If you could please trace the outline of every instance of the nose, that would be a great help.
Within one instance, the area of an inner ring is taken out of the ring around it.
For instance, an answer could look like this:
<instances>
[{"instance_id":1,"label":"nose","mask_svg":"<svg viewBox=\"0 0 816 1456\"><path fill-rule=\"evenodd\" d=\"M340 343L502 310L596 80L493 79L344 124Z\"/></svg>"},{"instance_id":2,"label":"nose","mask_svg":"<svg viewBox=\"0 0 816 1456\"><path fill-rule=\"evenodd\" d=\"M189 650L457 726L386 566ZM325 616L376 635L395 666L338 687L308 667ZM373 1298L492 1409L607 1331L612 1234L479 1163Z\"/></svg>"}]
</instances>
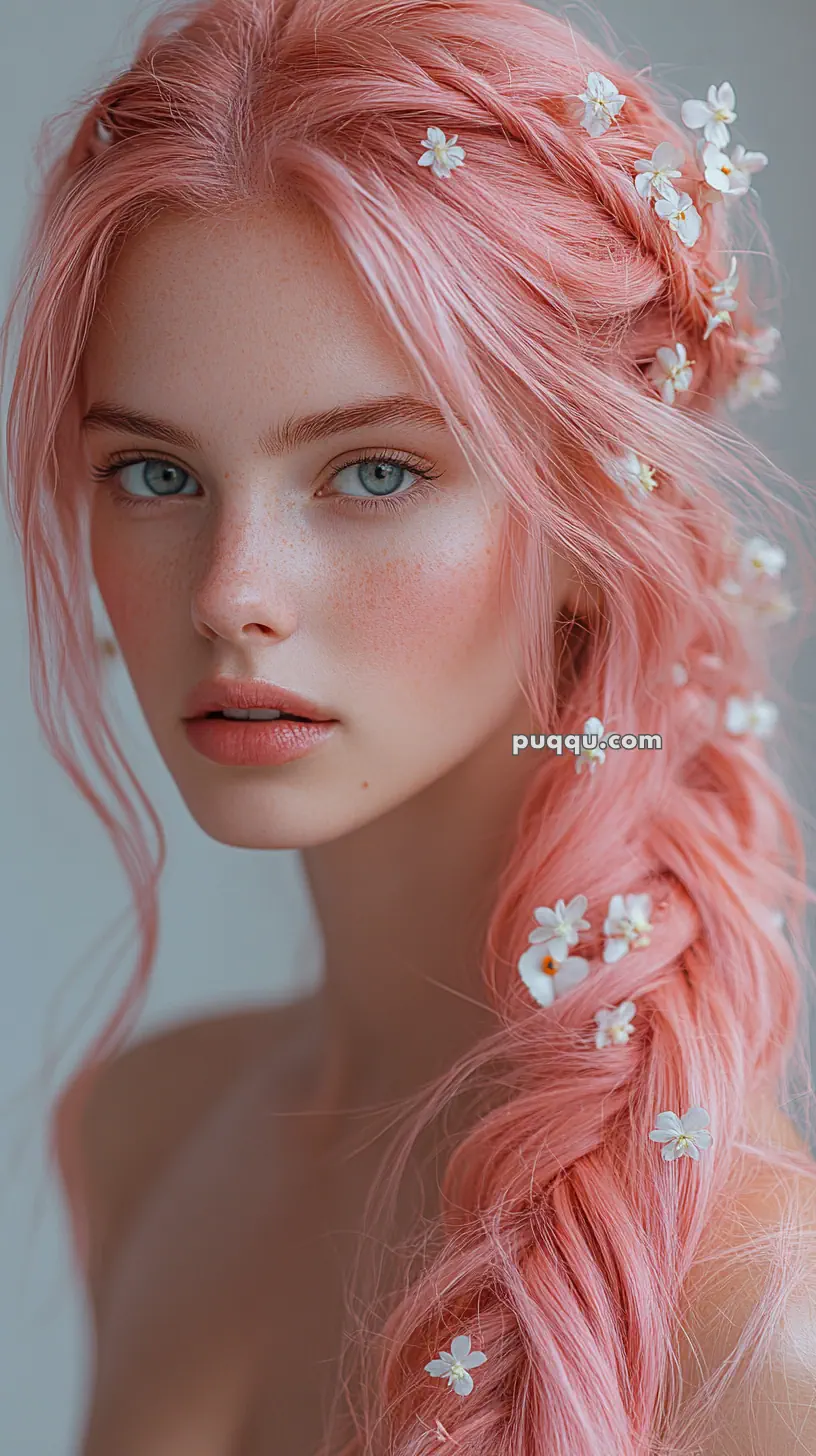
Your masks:
<instances>
[{"instance_id":1,"label":"nose","mask_svg":"<svg viewBox=\"0 0 816 1456\"><path fill-rule=\"evenodd\" d=\"M222 504L217 517L202 539L202 556L193 585L191 601L192 620L197 632L208 638L240 642L251 636L284 639L293 633L296 626L290 553L287 567L280 523L274 519L270 503L256 499L254 503L236 491L233 499Z\"/></svg>"}]
</instances>

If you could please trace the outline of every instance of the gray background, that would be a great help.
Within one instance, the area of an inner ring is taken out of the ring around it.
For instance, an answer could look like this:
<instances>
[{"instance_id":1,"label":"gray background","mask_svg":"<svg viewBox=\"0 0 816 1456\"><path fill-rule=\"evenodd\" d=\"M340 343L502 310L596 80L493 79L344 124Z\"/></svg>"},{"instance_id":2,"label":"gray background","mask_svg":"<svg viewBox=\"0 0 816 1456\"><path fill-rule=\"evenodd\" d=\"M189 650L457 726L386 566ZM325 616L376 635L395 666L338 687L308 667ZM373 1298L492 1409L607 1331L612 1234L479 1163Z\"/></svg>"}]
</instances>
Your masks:
<instances>
[{"instance_id":1,"label":"gray background","mask_svg":"<svg viewBox=\"0 0 816 1456\"><path fill-rule=\"evenodd\" d=\"M99 984L113 946L93 947L127 903L126 886L102 828L51 760L41 740L29 698L27 633L21 572L8 525L0 516L0 605L4 711L0 719L0 910L3 998L0 1019L0 1452L15 1456L70 1456L75 1437L87 1365L87 1332L83 1303L70 1271L64 1218L42 1156L46 1101L116 997L133 960L120 926L120 978ZM783 392L770 407L751 407L738 420L777 464L803 482L814 483L813 339L816 333L813 281L814 198L812 92L816 6L813 0L600 0L634 67L650 65L678 97L705 96L709 83L729 78L736 88L739 117L732 138L771 157L755 182L783 272L782 352L772 366L783 380ZM163 936L143 1028L181 1016L296 994L320 975L320 944L296 854L238 851L209 841L187 815L153 748L120 664L112 666L111 691L123 721L126 750L165 824L170 849L162 896ZM0 153L4 191L0 228L0 280L5 301L35 178L31 153L42 119L66 106L80 88L104 78L130 55L132 39L152 6L109 0L0 0ZM807 762L813 676L812 648L805 646L790 681L800 702L796 731L802 749L788 779L808 815L815 808ZM46 1051L58 1045L61 1057L49 1082L39 1077ZM568 12L580 27L583 11L570 5Z\"/></svg>"}]
</instances>

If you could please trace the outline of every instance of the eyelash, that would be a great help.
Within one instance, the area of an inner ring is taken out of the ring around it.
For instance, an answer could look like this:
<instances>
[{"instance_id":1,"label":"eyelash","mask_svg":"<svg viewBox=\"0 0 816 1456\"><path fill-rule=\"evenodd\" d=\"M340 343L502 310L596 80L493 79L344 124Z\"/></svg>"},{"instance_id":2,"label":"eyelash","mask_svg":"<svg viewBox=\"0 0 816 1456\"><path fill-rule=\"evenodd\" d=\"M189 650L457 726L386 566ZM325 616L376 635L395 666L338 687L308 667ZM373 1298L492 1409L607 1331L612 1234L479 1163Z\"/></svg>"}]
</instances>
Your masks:
<instances>
[{"instance_id":1,"label":"eyelash","mask_svg":"<svg viewBox=\"0 0 816 1456\"><path fill-rule=\"evenodd\" d=\"M333 499L352 501L355 508L366 510L401 512L411 503L432 494L432 482L441 474L423 467L412 457L401 452L387 453L371 449L345 462L335 470L334 475L353 466L371 461L409 468L422 482L397 495L366 498L339 494ZM90 467L92 478L105 482L115 505L130 508L151 507L162 504L164 500L190 498L175 496L149 498L128 495L116 480L116 476L129 465L151 463L166 463L174 465L194 479L186 469L168 458L129 454L122 452L111 456L106 465Z\"/></svg>"}]
</instances>

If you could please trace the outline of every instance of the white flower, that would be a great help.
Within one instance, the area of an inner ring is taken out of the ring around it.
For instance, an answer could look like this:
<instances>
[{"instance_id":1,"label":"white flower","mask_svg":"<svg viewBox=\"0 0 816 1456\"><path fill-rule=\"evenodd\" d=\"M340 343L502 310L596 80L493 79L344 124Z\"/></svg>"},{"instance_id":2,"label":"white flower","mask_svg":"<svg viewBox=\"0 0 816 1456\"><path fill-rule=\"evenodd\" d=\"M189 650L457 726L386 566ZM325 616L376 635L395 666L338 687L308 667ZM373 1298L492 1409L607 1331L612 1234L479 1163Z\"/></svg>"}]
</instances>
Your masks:
<instances>
[{"instance_id":1,"label":"white flower","mask_svg":"<svg viewBox=\"0 0 816 1456\"><path fill-rule=\"evenodd\" d=\"M700 236L702 220L689 194L684 192L668 197L661 197L655 204L655 212L663 219L668 221L670 227L686 246L693 246Z\"/></svg>"},{"instance_id":2,"label":"white flower","mask_svg":"<svg viewBox=\"0 0 816 1456\"><path fill-rule=\"evenodd\" d=\"M603 956L604 963L614 963L630 950L644 947L649 944L652 926L648 918L651 910L651 897L647 894L616 894L610 898L607 915L602 929L606 938Z\"/></svg>"},{"instance_id":3,"label":"white flower","mask_svg":"<svg viewBox=\"0 0 816 1456\"><path fill-rule=\"evenodd\" d=\"M454 169L462 164L466 154L464 149L456 144L458 133L447 140L444 131L434 126L428 128L426 137L421 144L427 149L417 163L421 166L430 166L435 176L442 178L448 177Z\"/></svg>"},{"instance_id":4,"label":"white flower","mask_svg":"<svg viewBox=\"0 0 816 1456\"><path fill-rule=\"evenodd\" d=\"M705 179L709 187L723 194L743 195L750 185L741 187L744 175L734 168L728 155L710 142L702 148L702 163Z\"/></svg>"},{"instance_id":5,"label":"white flower","mask_svg":"<svg viewBox=\"0 0 816 1456\"><path fill-rule=\"evenodd\" d=\"M564 995L586 978L589 972L589 962L583 957L568 956L560 961L550 953L547 945L533 944L520 957L517 968L521 978L535 1001L540 1005L546 1007L550 1006L556 998Z\"/></svg>"},{"instance_id":6,"label":"white flower","mask_svg":"<svg viewBox=\"0 0 816 1456\"><path fill-rule=\"evenodd\" d=\"M692 377L691 361L687 361L687 352L684 344L675 342L674 348L666 347L659 348L656 352L655 361L648 367L648 377L658 385L661 396L666 404L672 404L676 393L689 389Z\"/></svg>"},{"instance_id":7,"label":"white flower","mask_svg":"<svg viewBox=\"0 0 816 1456\"><path fill-rule=\"evenodd\" d=\"M761 152L749 152L740 144L734 148L728 163L730 183L727 194L734 196L742 196L752 189L751 177L768 165L768 156Z\"/></svg>"},{"instance_id":8,"label":"white flower","mask_svg":"<svg viewBox=\"0 0 816 1456\"><path fill-rule=\"evenodd\" d=\"M742 572L749 578L778 578L786 564L786 555L783 548L756 535L745 542L741 550L740 563Z\"/></svg>"},{"instance_id":9,"label":"white flower","mask_svg":"<svg viewBox=\"0 0 816 1456\"><path fill-rule=\"evenodd\" d=\"M598 1028L595 1039L596 1048L601 1049L610 1043L617 1044L627 1044L631 1033L631 1023L636 1011L635 1003L626 1000L612 1010L601 1009L594 1014Z\"/></svg>"},{"instance_id":10,"label":"white flower","mask_svg":"<svg viewBox=\"0 0 816 1456\"><path fill-rule=\"evenodd\" d=\"M577 773L581 772L584 767L588 767L591 776L594 772L597 765L605 761L605 749L600 746L603 738L604 727L601 721L596 717L590 717L584 724L579 754L575 757L575 768ZM584 736L597 739L595 746L585 745L583 741Z\"/></svg>"},{"instance_id":11,"label":"white flower","mask_svg":"<svg viewBox=\"0 0 816 1456\"><path fill-rule=\"evenodd\" d=\"M710 1117L705 1109L694 1106L681 1119L672 1111L660 1112L656 1118L656 1128L649 1133L650 1140L664 1144L661 1157L669 1162L685 1155L699 1161L699 1150L709 1148L714 1140L708 1128Z\"/></svg>"},{"instance_id":12,"label":"white flower","mask_svg":"<svg viewBox=\"0 0 816 1456\"><path fill-rule=\"evenodd\" d=\"M773 372L757 365L749 365L739 375L726 397L727 406L733 410L738 410L751 403L777 395L781 388L781 380Z\"/></svg>"},{"instance_id":13,"label":"white flower","mask_svg":"<svg viewBox=\"0 0 816 1456\"><path fill-rule=\"evenodd\" d=\"M769 326L749 334L741 331L736 334L734 342L737 347L746 353L751 360L761 359L769 359L775 351L781 339L781 332L774 326Z\"/></svg>"},{"instance_id":14,"label":"white flower","mask_svg":"<svg viewBox=\"0 0 816 1456\"><path fill-rule=\"evenodd\" d=\"M681 112L683 123L691 130L703 129L705 139L720 148L727 146L730 140L729 126L736 120L734 89L729 82L724 82L718 87L713 84L708 88L707 101L697 100L687 100L682 103Z\"/></svg>"},{"instance_id":15,"label":"white flower","mask_svg":"<svg viewBox=\"0 0 816 1456\"><path fill-rule=\"evenodd\" d=\"M706 329L703 338L705 342L714 330L721 325L732 325L730 314L739 307L737 300L732 297L723 299L716 313L708 312Z\"/></svg>"},{"instance_id":16,"label":"white flower","mask_svg":"<svg viewBox=\"0 0 816 1456\"><path fill-rule=\"evenodd\" d=\"M672 666L671 670L672 680L677 687L683 687L688 683L689 677L688 671L683 663L679 662L675 662Z\"/></svg>"},{"instance_id":17,"label":"white flower","mask_svg":"<svg viewBox=\"0 0 816 1456\"><path fill-rule=\"evenodd\" d=\"M734 600L740 609L744 608L754 614L754 619L770 625L790 620L797 610L788 592L776 588L776 582L786 563L785 550L759 536L748 539L741 547L736 568L737 575L724 578L719 584L719 593Z\"/></svg>"},{"instance_id":18,"label":"white flower","mask_svg":"<svg viewBox=\"0 0 816 1456\"><path fill-rule=\"evenodd\" d=\"M597 138L609 129L613 119L620 111L627 98L619 92L613 83L600 73L595 71L588 73L585 91L577 98L584 103L585 109L581 124L590 136Z\"/></svg>"},{"instance_id":19,"label":"white flower","mask_svg":"<svg viewBox=\"0 0 816 1456\"><path fill-rule=\"evenodd\" d=\"M738 271L738 262L736 256L731 256L729 273L726 278L717 281L712 285L709 292L716 297L725 297L733 294L739 282Z\"/></svg>"},{"instance_id":20,"label":"white flower","mask_svg":"<svg viewBox=\"0 0 816 1456\"><path fill-rule=\"evenodd\" d=\"M658 485L653 468L641 461L634 451L628 449L622 456L614 459L609 464L608 473L632 499L639 500L647 497Z\"/></svg>"},{"instance_id":21,"label":"white flower","mask_svg":"<svg viewBox=\"0 0 816 1456\"><path fill-rule=\"evenodd\" d=\"M586 896L577 895L566 906L563 899L557 900L554 910L548 907L538 907L533 912L538 925L529 935L529 944L542 944L554 958L559 961L563 960L569 947L578 943L578 931L591 928L589 922L582 918L588 902Z\"/></svg>"},{"instance_id":22,"label":"white flower","mask_svg":"<svg viewBox=\"0 0 816 1456\"><path fill-rule=\"evenodd\" d=\"M778 709L776 705L760 696L756 691L748 701L732 695L727 699L724 726L727 733L736 736L750 734L763 739L771 735L778 719Z\"/></svg>"},{"instance_id":23,"label":"white flower","mask_svg":"<svg viewBox=\"0 0 816 1456\"><path fill-rule=\"evenodd\" d=\"M710 294L718 307L714 313L709 311L704 340L708 338L715 328L723 324L732 325L730 314L738 308L738 300L733 296L738 283L738 266L736 257L732 255L729 273L727 277L714 283L710 289Z\"/></svg>"},{"instance_id":24,"label":"white flower","mask_svg":"<svg viewBox=\"0 0 816 1456\"><path fill-rule=\"evenodd\" d=\"M471 1353L471 1338L465 1335L458 1335L451 1342L451 1351L441 1351L438 1359L431 1360L424 1368L426 1372L435 1377L446 1377L456 1394L464 1396L472 1391L474 1383L468 1371L481 1365L487 1360L487 1356L478 1350Z\"/></svg>"},{"instance_id":25,"label":"white flower","mask_svg":"<svg viewBox=\"0 0 816 1456\"><path fill-rule=\"evenodd\" d=\"M684 160L684 154L670 142L664 141L656 147L650 160L640 159L635 162L636 175L634 179L634 184L640 196L647 200L653 197L672 198L676 193L672 180L681 176L680 166Z\"/></svg>"}]
</instances>

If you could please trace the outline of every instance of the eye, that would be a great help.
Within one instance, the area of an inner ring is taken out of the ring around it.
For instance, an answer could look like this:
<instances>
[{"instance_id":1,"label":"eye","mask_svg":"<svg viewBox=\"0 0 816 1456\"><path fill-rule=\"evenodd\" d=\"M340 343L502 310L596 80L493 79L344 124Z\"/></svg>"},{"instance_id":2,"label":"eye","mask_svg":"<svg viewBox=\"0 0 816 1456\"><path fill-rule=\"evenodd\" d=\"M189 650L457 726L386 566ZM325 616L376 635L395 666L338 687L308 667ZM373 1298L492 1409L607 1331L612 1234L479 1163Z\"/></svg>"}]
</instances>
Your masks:
<instances>
[{"instance_id":1,"label":"eye","mask_svg":"<svg viewBox=\"0 0 816 1456\"><path fill-rule=\"evenodd\" d=\"M173 498L182 494L182 486L185 479L195 487L197 483L188 472L171 461L154 458L137 457L124 458L116 457L103 467L91 467L91 473L95 479L112 480L117 498L123 504L137 504L141 502L154 503L163 498ZM135 473L132 481L145 487L144 493L139 493L138 489L125 488L121 480L130 470Z\"/></svg>"},{"instance_id":2,"label":"eye","mask_svg":"<svg viewBox=\"0 0 816 1456\"><path fill-rule=\"evenodd\" d=\"M332 489L330 493L369 501L410 494L417 479L431 480L432 474L417 464L411 470L407 461L396 456L373 453L361 456L338 469L331 478Z\"/></svg>"}]
</instances>

